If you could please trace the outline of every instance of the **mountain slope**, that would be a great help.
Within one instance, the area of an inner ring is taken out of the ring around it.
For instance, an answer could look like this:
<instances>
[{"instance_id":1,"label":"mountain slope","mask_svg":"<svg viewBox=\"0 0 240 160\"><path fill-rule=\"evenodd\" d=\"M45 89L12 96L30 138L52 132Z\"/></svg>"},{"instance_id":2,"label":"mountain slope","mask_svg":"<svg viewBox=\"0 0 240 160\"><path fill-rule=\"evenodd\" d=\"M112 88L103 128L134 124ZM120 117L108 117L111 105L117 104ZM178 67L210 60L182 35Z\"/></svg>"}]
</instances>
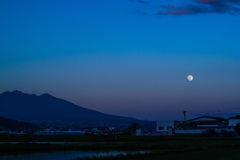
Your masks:
<instances>
[{"instance_id":1,"label":"mountain slope","mask_svg":"<svg viewBox=\"0 0 240 160\"><path fill-rule=\"evenodd\" d=\"M17 121L15 120L6 118L0 117L0 129L3 130L9 130L7 129L16 130L23 130L34 129L32 130L36 129L38 129L40 128L30 123Z\"/></svg>"},{"instance_id":2,"label":"mountain slope","mask_svg":"<svg viewBox=\"0 0 240 160\"><path fill-rule=\"evenodd\" d=\"M39 96L35 95L26 94L19 91L7 92L0 94L0 116L16 119L25 120L50 120L73 121L90 120L101 121L99 120L108 121L136 121L136 119L127 117L117 116L106 114L96 111L81 107L67 101L60 99L54 97L48 94L44 94Z\"/></svg>"}]
</instances>

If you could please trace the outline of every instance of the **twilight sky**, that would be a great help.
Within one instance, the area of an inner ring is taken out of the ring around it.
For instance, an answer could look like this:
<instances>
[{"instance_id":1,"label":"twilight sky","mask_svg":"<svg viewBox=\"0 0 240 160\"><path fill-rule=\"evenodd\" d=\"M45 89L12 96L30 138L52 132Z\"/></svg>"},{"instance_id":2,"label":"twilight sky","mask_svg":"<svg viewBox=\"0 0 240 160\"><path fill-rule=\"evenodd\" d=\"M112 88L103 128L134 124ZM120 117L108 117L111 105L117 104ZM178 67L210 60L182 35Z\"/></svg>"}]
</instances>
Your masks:
<instances>
[{"instance_id":1,"label":"twilight sky","mask_svg":"<svg viewBox=\"0 0 240 160\"><path fill-rule=\"evenodd\" d=\"M20 0L0 0L0 92L18 90L32 94L38 94L48 93L54 96L88 108L111 114L136 117L134 118L155 120L162 119L183 119L183 110L188 111L187 118L193 118L201 115L228 116L240 114L240 0L113 0ZM187 81L187 77L191 73L195 79L191 82Z\"/></svg>"}]
</instances>

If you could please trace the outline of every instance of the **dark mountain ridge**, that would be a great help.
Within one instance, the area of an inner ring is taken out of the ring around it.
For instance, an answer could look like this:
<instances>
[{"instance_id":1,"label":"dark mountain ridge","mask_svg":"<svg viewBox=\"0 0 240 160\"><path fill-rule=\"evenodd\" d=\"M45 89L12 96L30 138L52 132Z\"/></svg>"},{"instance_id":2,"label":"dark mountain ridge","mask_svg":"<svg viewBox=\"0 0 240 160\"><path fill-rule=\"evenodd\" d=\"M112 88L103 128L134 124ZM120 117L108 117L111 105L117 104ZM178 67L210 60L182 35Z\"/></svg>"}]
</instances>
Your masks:
<instances>
[{"instance_id":1,"label":"dark mountain ridge","mask_svg":"<svg viewBox=\"0 0 240 160\"><path fill-rule=\"evenodd\" d=\"M32 94L27 94L16 90L17 91L10 92L8 91L0 94L0 115L5 117L22 120L53 120L70 121L93 120L97 121L101 120L108 121L137 121L137 119L126 117L111 115L103 113L93 110L82 107L69 102L62 99L57 98L46 93L39 96Z\"/></svg>"},{"instance_id":2,"label":"dark mountain ridge","mask_svg":"<svg viewBox=\"0 0 240 160\"><path fill-rule=\"evenodd\" d=\"M2 117L0 117L0 130L13 130L17 131L17 130L21 131L26 130L36 130L40 128L30 123L17 121L15 120Z\"/></svg>"}]
</instances>

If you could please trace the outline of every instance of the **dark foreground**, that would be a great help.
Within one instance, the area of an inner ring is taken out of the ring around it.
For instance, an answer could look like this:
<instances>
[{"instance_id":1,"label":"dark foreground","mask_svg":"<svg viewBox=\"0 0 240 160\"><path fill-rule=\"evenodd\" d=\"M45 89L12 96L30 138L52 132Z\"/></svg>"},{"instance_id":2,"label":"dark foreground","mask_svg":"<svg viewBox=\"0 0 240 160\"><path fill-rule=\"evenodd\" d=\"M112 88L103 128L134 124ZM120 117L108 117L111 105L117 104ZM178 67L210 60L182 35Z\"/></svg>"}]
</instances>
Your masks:
<instances>
[{"instance_id":1,"label":"dark foreground","mask_svg":"<svg viewBox=\"0 0 240 160\"><path fill-rule=\"evenodd\" d=\"M174 136L170 137L156 136L130 137L132 136L47 136L25 135L0 135L0 155L15 154L39 153L46 152L63 151L86 150L92 151L115 150L127 151L146 150L151 152L142 154L142 153L112 156L102 157L84 158L80 158L77 160L86 159L93 159L110 160L114 159L118 160L122 159L135 160L157 160L161 159L166 160L193 160L191 159L200 160L211 160L215 159L218 160L240 160L240 139L236 138L206 138L184 137L180 137ZM8 143L10 142L22 142L20 143ZM62 143L64 142L75 142L73 143ZM62 142L60 143L51 143L53 142ZM43 142L45 143L38 143Z\"/></svg>"}]
</instances>

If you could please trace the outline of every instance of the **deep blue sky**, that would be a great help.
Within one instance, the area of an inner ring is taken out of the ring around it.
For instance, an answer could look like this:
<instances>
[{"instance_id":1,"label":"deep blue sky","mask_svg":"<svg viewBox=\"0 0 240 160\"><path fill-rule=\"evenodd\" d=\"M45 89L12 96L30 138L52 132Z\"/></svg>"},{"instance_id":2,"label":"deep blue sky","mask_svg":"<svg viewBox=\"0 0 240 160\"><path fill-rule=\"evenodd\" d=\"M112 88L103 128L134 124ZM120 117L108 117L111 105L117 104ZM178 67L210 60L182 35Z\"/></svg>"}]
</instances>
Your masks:
<instances>
[{"instance_id":1,"label":"deep blue sky","mask_svg":"<svg viewBox=\"0 0 240 160\"><path fill-rule=\"evenodd\" d=\"M240 114L240 1L236 0L173 0L169 1L163 0L59 0L52 1L46 0L34 1L30 0L0 0L0 92L16 90L17 89L30 94L37 94L48 93L88 108L112 114L136 117L142 119L183 119L182 110L189 110L188 117L194 117L200 115L209 115L226 116ZM187 77L190 73L195 77L192 82L187 81Z\"/></svg>"}]
</instances>

